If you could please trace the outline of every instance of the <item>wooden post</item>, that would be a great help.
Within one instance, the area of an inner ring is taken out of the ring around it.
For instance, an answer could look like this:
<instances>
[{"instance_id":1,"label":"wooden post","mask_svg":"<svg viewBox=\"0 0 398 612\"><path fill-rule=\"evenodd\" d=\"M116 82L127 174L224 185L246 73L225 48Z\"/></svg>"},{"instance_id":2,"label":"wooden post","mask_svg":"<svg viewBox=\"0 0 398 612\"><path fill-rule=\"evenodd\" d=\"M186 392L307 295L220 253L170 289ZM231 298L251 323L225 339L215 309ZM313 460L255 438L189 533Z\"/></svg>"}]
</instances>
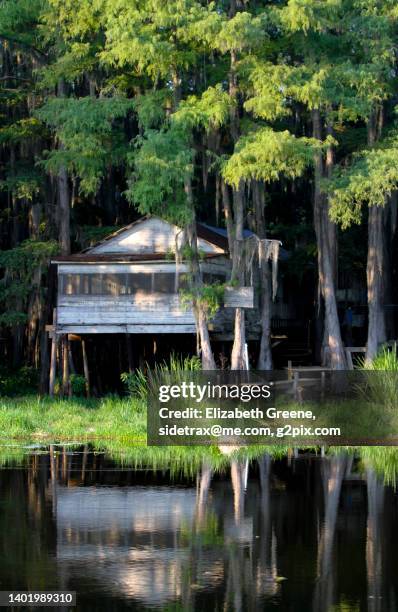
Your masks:
<instances>
[{"instance_id":1,"label":"wooden post","mask_svg":"<svg viewBox=\"0 0 398 612\"><path fill-rule=\"evenodd\" d=\"M50 398L54 396L55 383L56 375L57 350L57 336L54 330L51 334L51 359L50 364L49 387L49 392Z\"/></svg>"},{"instance_id":2,"label":"wooden post","mask_svg":"<svg viewBox=\"0 0 398 612\"><path fill-rule=\"evenodd\" d=\"M298 387L299 379L299 375L298 371L294 371L293 376L293 396L295 401L297 401L299 398L299 391Z\"/></svg>"},{"instance_id":3,"label":"wooden post","mask_svg":"<svg viewBox=\"0 0 398 612\"><path fill-rule=\"evenodd\" d=\"M87 355L86 348L85 340L82 338L81 342L82 346L82 353L83 363L84 375L86 383L86 396L90 398L90 385L89 372Z\"/></svg>"},{"instance_id":4,"label":"wooden post","mask_svg":"<svg viewBox=\"0 0 398 612\"><path fill-rule=\"evenodd\" d=\"M351 351L347 348L346 349L346 358L349 371L354 369L353 364Z\"/></svg>"},{"instance_id":5,"label":"wooden post","mask_svg":"<svg viewBox=\"0 0 398 612\"><path fill-rule=\"evenodd\" d=\"M51 347L50 374L49 372L49 392L50 398L54 396L56 374L57 356L57 350L58 338L56 333L57 325L57 310L55 307L53 310L53 325L48 327L50 337L52 342Z\"/></svg>"},{"instance_id":6,"label":"wooden post","mask_svg":"<svg viewBox=\"0 0 398 612\"><path fill-rule=\"evenodd\" d=\"M71 396L71 390L69 370L69 342L67 336L68 335L64 335L62 341L62 361L63 365L62 374L62 390L64 396Z\"/></svg>"},{"instance_id":7,"label":"wooden post","mask_svg":"<svg viewBox=\"0 0 398 612\"><path fill-rule=\"evenodd\" d=\"M76 373L76 368L74 362L72 351L72 347L71 340L70 336L68 334L68 354L69 366L69 370L72 375L75 375Z\"/></svg>"}]
</instances>

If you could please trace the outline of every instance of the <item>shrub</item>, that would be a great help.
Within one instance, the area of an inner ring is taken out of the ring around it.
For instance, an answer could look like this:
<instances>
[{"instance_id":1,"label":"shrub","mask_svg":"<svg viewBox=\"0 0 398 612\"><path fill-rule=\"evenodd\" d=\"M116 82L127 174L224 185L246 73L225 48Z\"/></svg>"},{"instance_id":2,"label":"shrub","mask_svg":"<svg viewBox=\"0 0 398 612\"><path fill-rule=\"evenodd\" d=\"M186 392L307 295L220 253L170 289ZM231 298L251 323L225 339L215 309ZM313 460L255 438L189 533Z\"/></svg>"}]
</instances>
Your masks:
<instances>
[{"instance_id":1,"label":"shrub","mask_svg":"<svg viewBox=\"0 0 398 612\"><path fill-rule=\"evenodd\" d=\"M28 394L37 391L38 379L38 373L35 368L28 366L24 366L14 372L3 368L0 372L0 395L6 395L10 396L15 395Z\"/></svg>"},{"instance_id":2,"label":"shrub","mask_svg":"<svg viewBox=\"0 0 398 612\"><path fill-rule=\"evenodd\" d=\"M76 374L71 374L70 378L70 382L72 391L72 394L76 396L81 397L85 396L86 392L86 382L84 376Z\"/></svg>"}]
</instances>

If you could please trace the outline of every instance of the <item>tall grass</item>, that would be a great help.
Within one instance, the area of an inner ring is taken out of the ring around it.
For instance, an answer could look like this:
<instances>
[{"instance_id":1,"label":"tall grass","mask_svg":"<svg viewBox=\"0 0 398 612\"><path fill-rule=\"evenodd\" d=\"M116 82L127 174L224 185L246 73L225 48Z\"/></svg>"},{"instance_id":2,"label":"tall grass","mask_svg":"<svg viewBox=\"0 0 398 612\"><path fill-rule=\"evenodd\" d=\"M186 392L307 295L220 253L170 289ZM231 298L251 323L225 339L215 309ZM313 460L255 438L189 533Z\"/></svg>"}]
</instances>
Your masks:
<instances>
[{"instance_id":1,"label":"tall grass","mask_svg":"<svg viewBox=\"0 0 398 612\"><path fill-rule=\"evenodd\" d=\"M147 400L148 392L150 386L154 387L159 381L170 375L176 380L183 380L186 372L196 372L201 370L201 361L199 357L195 356L183 356L172 353L168 362L165 360L157 364L152 369L147 365L145 371L142 369L138 369L133 373L121 373L121 379L125 386L128 393L131 397L136 397L142 400Z\"/></svg>"},{"instance_id":2,"label":"tall grass","mask_svg":"<svg viewBox=\"0 0 398 612\"><path fill-rule=\"evenodd\" d=\"M371 363L367 363L363 359L360 364L360 369L364 370L365 378L365 385L364 390L367 398L376 403L381 404L390 409L394 409L398 408L398 359L396 350L389 350L384 346Z\"/></svg>"}]
</instances>

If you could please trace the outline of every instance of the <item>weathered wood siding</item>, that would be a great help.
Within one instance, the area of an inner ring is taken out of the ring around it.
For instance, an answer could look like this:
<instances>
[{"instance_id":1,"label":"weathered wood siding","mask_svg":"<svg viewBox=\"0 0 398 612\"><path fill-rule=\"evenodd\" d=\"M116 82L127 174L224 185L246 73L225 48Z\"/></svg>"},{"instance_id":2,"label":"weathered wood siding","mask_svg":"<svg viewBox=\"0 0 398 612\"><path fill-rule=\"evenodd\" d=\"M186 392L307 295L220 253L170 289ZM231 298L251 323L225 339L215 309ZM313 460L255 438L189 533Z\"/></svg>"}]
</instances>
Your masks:
<instances>
[{"instance_id":1,"label":"weathered wood siding","mask_svg":"<svg viewBox=\"0 0 398 612\"><path fill-rule=\"evenodd\" d=\"M134 264L59 264L58 269L57 329L59 333L195 333L195 321L192 309L183 304L180 295L173 291L174 281L170 282L169 275L175 277L176 269L183 277L188 268L183 264L176 267L174 262L146 262ZM212 262L206 261L201 264L203 272L213 278L224 280L226 272L226 262ZM125 294L126 285L117 285L125 279L129 275L134 278L142 278L145 274L152 280L152 284L145 283L145 289ZM107 282L97 283L99 275L105 275ZM114 294L109 295L109 285L116 287ZM102 287L98 294L93 294L98 286ZM152 291L157 287L163 288L162 292ZM95 282L87 282L87 277L91 278ZM71 282L75 275L77 282Z\"/></svg>"},{"instance_id":2,"label":"weathered wood siding","mask_svg":"<svg viewBox=\"0 0 398 612\"><path fill-rule=\"evenodd\" d=\"M98 325L117 324L133 325L138 324L194 324L193 312L184 309L178 295L161 295L151 294L143 297L135 295L115 297L111 296L73 296L63 295L58 297L57 310L58 324Z\"/></svg>"}]
</instances>

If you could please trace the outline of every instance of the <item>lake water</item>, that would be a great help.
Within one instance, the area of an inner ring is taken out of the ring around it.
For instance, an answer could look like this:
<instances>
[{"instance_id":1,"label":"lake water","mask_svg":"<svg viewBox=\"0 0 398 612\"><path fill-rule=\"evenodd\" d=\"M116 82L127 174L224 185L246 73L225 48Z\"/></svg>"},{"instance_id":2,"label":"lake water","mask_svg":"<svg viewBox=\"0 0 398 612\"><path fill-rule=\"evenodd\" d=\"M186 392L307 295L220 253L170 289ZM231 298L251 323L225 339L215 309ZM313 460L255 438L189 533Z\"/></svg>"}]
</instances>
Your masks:
<instances>
[{"instance_id":1,"label":"lake water","mask_svg":"<svg viewBox=\"0 0 398 612\"><path fill-rule=\"evenodd\" d=\"M384 485L380 476L359 457L345 454L323 457L308 454L292 455L273 460L266 454L250 459L227 460L221 469L213 469L211 460L204 459L200 467L190 471L148 465L134 468L87 448L74 450L57 446L49 452L35 451L28 456L5 460L0 471L0 590L57 589L76 591L78 611L164 610L169 611L247 611L338 612L392 612L398 610L398 497L393 487Z\"/></svg>"}]
</instances>

